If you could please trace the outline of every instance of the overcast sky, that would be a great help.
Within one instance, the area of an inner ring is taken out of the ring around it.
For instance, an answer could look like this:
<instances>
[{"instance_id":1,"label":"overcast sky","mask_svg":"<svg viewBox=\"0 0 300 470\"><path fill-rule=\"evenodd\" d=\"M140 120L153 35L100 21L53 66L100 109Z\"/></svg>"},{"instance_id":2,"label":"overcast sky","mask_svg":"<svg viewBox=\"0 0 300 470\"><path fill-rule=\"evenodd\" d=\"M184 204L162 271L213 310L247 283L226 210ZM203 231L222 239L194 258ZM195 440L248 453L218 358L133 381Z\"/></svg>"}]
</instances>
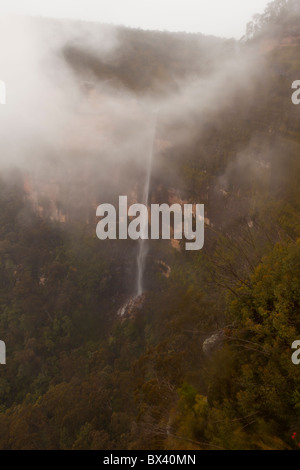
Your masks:
<instances>
[{"instance_id":1,"label":"overcast sky","mask_svg":"<svg viewBox=\"0 0 300 470\"><path fill-rule=\"evenodd\" d=\"M36 15L50 17L81 19L119 24L146 29L155 29L175 31L200 32L219 36L240 38L244 33L247 22L251 20L252 15L263 11L269 0L0 0L0 14L17 14Z\"/></svg>"}]
</instances>

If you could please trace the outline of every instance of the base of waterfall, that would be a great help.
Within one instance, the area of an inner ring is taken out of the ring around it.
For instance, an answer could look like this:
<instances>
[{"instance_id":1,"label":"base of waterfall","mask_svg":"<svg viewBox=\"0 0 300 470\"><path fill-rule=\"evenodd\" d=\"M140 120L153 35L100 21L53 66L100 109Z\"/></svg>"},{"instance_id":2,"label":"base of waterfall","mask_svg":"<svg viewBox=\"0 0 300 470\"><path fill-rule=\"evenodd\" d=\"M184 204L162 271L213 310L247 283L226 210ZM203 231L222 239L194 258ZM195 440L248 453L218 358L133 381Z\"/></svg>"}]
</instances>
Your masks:
<instances>
[{"instance_id":1,"label":"base of waterfall","mask_svg":"<svg viewBox=\"0 0 300 470\"><path fill-rule=\"evenodd\" d=\"M122 317L127 316L132 316L137 309L141 309L144 303L145 297L145 293L143 293L143 294L132 297L125 302L122 307L118 310L117 314Z\"/></svg>"}]
</instances>

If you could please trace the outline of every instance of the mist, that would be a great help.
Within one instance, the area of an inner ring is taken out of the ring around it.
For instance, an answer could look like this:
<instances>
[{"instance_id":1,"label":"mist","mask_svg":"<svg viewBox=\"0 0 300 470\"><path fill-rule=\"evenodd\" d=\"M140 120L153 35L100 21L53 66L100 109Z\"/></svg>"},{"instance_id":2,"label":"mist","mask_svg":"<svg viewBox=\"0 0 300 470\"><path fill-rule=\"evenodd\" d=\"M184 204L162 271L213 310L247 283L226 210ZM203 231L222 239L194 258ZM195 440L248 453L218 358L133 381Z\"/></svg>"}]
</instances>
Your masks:
<instances>
[{"instance_id":1,"label":"mist","mask_svg":"<svg viewBox=\"0 0 300 470\"><path fill-rule=\"evenodd\" d=\"M191 141L205 130L201 126L208 118L232 105L237 96L253 94L257 77L263 75L263 63L258 67L258 52L250 48L241 50L237 43L232 42L226 50L221 40L204 43L210 57L209 64L190 75L174 77L170 90L164 81L154 77L154 86L149 86L142 90L133 90L118 78L99 77L89 62L98 63L112 70L118 70L122 61L122 55L127 46L124 42L124 29L113 26L80 22L48 20L23 17L9 17L1 20L0 54L1 72L7 88L7 104L1 107L1 167L16 166L36 181L40 180L42 184L54 180L60 187L60 200L65 197L78 199L78 186L82 178L92 186L101 185L102 197L114 187L116 192L126 189L136 190L145 166L147 138L153 113L158 113L157 150L159 154L159 139L165 140L160 127L162 122L168 138L169 146L176 147ZM79 51L80 55L88 58L85 66L78 69L69 61L65 51ZM92 194L88 199L92 200L100 195ZM201 57L194 58L201 63ZM207 55L202 58L207 63ZM196 130L192 122L197 122ZM154 157L159 162L160 156Z\"/></svg>"}]
</instances>

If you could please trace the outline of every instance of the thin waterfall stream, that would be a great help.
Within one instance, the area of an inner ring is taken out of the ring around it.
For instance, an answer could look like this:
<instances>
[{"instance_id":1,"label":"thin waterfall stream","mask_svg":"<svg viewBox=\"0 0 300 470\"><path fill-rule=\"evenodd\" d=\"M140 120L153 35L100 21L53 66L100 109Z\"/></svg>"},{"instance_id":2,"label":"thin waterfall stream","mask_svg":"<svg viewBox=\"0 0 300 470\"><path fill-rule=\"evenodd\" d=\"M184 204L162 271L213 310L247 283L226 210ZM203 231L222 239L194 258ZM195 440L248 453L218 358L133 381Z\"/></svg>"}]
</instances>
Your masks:
<instances>
[{"instance_id":1,"label":"thin waterfall stream","mask_svg":"<svg viewBox=\"0 0 300 470\"><path fill-rule=\"evenodd\" d=\"M147 239L148 233L147 234L148 226L142 228L142 238L139 239L139 247L137 257L137 271L136 292L136 296L140 296L144 291L143 279L144 275L146 260L148 249ZM143 193L143 198L142 202L147 208L149 203L149 196L152 167L154 148L155 137L156 129L156 119L154 119L151 138L151 145L148 156L147 161L147 165L145 185Z\"/></svg>"},{"instance_id":2,"label":"thin waterfall stream","mask_svg":"<svg viewBox=\"0 0 300 470\"><path fill-rule=\"evenodd\" d=\"M141 232L142 238L139 238L138 242L137 263L137 270L135 294L119 309L118 314L122 316L125 314L130 307L135 305L137 299L141 297L144 292L144 276L149 245L148 247L148 226L145 226L141 228ZM152 121L151 134L149 140L150 144L146 162L146 171L145 184L141 203L148 207L149 203L150 184L151 180L153 158L157 119L155 113Z\"/></svg>"}]
</instances>

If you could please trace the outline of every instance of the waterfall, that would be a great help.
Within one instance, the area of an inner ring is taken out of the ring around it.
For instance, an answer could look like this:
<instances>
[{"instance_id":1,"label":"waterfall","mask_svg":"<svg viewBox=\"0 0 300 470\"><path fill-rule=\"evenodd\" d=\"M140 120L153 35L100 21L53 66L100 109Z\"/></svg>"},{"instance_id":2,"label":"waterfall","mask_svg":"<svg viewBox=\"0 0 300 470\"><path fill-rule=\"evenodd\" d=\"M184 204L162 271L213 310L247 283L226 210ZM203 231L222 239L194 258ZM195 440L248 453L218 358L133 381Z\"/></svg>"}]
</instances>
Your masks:
<instances>
[{"instance_id":1,"label":"waterfall","mask_svg":"<svg viewBox=\"0 0 300 470\"><path fill-rule=\"evenodd\" d=\"M144 291L144 285L143 281L148 249L147 239L148 237L148 227L146 226L141 228L141 234L143 237L138 240L137 265L137 269L136 286L134 295L128 300L125 303L118 311L118 315L122 316L126 314L130 313L131 309L140 304L142 298L140 298ZM156 114L154 114L149 139L149 149L146 161L146 174L143 195L141 203L148 207L149 201L150 184L151 178L154 147L156 128Z\"/></svg>"},{"instance_id":2,"label":"waterfall","mask_svg":"<svg viewBox=\"0 0 300 470\"><path fill-rule=\"evenodd\" d=\"M144 237L139 239L139 244L137 258L137 269L136 292L136 297L140 296L144 291L143 279L144 275L146 260L148 249L147 239L148 237L148 225L142 228L141 234ZM145 185L144 187L142 204L148 207L149 202L150 180L151 182L152 164L153 158L155 137L156 127L156 116L154 116L150 138L149 152L147 156L146 167L146 172Z\"/></svg>"}]
</instances>

